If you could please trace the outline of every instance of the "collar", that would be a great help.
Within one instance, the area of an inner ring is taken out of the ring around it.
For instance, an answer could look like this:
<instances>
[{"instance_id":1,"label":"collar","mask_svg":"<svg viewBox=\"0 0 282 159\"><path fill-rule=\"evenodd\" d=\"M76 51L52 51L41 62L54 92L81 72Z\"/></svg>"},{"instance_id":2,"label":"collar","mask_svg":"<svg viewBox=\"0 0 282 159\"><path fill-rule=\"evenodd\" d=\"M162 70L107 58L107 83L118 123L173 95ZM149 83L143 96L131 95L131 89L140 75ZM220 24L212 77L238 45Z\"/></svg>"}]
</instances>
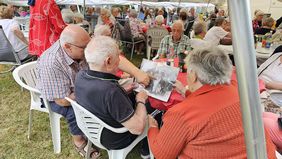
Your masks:
<instances>
[{"instance_id":1,"label":"collar","mask_svg":"<svg viewBox=\"0 0 282 159\"><path fill-rule=\"evenodd\" d=\"M204 94L212 91L218 89L222 88L229 85L230 84L226 84L220 85L221 84L215 85L211 85L207 84L205 85L204 85L194 92L189 95L192 96L196 96Z\"/></svg>"},{"instance_id":2,"label":"collar","mask_svg":"<svg viewBox=\"0 0 282 159\"><path fill-rule=\"evenodd\" d=\"M91 70L87 70L86 73L87 76L93 78L102 80L106 80L114 82L118 82L119 79L120 81L120 78L112 74L108 73L100 72Z\"/></svg>"},{"instance_id":3,"label":"collar","mask_svg":"<svg viewBox=\"0 0 282 159\"><path fill-rule=\"evenodd\" d=\"M171 42L174 44L178 44L184 41L184 34L182 34L180 40L176 42L174 41L172 35L170 35Z\"/></svg>"}]
</instances>

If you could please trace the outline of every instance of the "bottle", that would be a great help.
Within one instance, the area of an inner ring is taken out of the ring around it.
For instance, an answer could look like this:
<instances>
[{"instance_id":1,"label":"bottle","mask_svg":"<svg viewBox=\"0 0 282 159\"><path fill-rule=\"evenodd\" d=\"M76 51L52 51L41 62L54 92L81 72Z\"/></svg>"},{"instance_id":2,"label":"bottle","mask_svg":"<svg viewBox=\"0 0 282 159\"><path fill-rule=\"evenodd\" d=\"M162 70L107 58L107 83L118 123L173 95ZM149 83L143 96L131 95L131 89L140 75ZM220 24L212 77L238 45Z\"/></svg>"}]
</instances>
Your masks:
<instances>
[{"instance_id":1,"label":"bottle","mask_svg":"<svg viewBox=\"0 0 282 159\"><path fill-rule=\"evenodd\" d=\"M180 53L178 57L179 59L178 68L179 66L180 72L184 73L187 72L186 67L185 69L185 64L184 60L186 56L186 54L184 53Z\"/></svg>"},{"instance_id":2,"label":"bottle","mask_svg":"<svg viewBox=\"0 0 282 159\"><path fill-rule=\"evenodd\" d=\"M266 36L263 36L262 39L262 48L265 48L266 46Z\"/></svg>"},{"instance_id":3,"label":"bottle","mask_svg":"<svg viewBox=\"0 0 282 159\"><path fill-rule=\"evenodd\" d=\"M270 48L272 41L272 31L270 31L270 35L269 33L266 40L266 43L265 48Z\"/></svg>"}]
</instances>

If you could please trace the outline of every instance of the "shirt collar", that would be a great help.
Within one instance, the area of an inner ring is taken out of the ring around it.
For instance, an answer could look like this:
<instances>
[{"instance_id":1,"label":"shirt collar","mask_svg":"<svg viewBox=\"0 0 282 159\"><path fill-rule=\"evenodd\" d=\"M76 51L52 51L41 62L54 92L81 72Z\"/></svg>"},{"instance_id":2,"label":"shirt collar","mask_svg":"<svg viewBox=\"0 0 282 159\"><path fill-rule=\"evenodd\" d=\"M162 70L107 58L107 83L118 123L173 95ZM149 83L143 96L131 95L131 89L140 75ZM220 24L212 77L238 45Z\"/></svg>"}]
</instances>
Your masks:
<instances>
[{"instance_id":1,"label":"shirt collar","mask_svg":"<svg viewBox=\"0 0 282 159\"><path fill-rule=\"evenodd\" d=\"M100 72L91 70L87 70L86 73L87 75L93 78L95 78L103 80L107 80L115 82L119 82L117 81L120 80L120 78L112 74L108 73Z\"/></svg>"},{"instance_id":2,"label":"shirt collar","mask_svg":"<svg viewBox=\"0 0 282 159\"><path fill-rule=\"evenodd\" d=\"M173 39L172 35L170 35L171 39L170 37L172 43L174 44L178 44L184 41L184 35L185 34L181 35L181 37L179 41L175 42Z\"/></svg>"},{"instance_id":3,"label":"shirt collar","mask_svg":"<svg viewBox=\"0 0 282 159\"><path fill-rule=\"evenodd\" d=\"M221 84L215 85L211 85L208 84L204 85L194 92L190 94L192 95L189 96L196 96L204 94L212 91L218 89L222 88L229 85L230 84L225 84L219 85Z\"/></svg>"}]
</instances>

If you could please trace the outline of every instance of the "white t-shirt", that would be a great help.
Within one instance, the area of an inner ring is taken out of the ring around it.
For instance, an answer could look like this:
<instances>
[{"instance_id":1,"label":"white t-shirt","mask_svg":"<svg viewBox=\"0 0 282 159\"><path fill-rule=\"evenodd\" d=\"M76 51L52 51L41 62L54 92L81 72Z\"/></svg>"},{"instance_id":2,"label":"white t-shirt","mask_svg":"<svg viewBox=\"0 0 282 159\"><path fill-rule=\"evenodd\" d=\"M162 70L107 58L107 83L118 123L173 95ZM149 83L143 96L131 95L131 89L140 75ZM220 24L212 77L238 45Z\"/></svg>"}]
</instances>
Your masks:
<instances>
[{"instance_id":1,"label":"white t-shirt","mask_svg":"<svg viewBox=\"0 0 282 159\"><path fill-rule=\"evenodd\" d=\"M18 29L19 29L19 25L15 20L11 19L0 19L0 25L2 25L2 27L6 36L15 50L17 52L26 47L27 45L23 42L14 34L13 30Z\"/></svg>"},{"instance_id":2,"label":"white t-shirt","mask_svg":"<svg viewBox=\"0 0 282 159\"><path fill-rule=\"evenodd\" d=\"M222 28L217 26L215 26L211 28L206 34L204 38L204 40L209 42L214 45L218 45L220 43L220 39L221 39L227 35L229 33Z\"/></svg>"}]
</instances>

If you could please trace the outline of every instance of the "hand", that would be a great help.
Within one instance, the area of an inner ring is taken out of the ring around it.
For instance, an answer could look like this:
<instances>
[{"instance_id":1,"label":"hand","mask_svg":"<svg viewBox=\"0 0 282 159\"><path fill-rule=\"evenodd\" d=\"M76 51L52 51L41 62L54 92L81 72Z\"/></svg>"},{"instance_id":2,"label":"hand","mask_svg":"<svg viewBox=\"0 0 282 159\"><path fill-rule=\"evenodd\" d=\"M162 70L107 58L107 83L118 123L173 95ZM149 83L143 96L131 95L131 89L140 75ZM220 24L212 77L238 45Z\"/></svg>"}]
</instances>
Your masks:
<instances>
[{"instance_id":1,"label":"hand","mask_svg":"<svg viewBox=\"0 0 282 159\"><path fill-rule=\"evenodd\" d=\"M185 87L180 81L176 80L174 85L172 86L174 86L176 91L181 94L184 95L185 95L186 89Z\"/></svg>"},{"instance_id":2,"label":"hand","mask_svg":"<svg viewBox=\"0 0 282 159\"><path fill-rule=\"evenodd\" d=\"M144 91L139 92L136 96L136 101L142 101L140 102L146 103L146 101L148 97L147 93Z\"/></svg>"},{"instance_id":3,"label":"hand","mask_svg":"<svg viewBox=\"0 0 282 159\"><path fill-rule=\"evenodd\" d=\"M123 74L121 76L122 79L130 78L131 76L131 75L125 72L123 72Z\"/></svg>"},{"instance_id":4,"label":"hand","mask_svg":"<svg viewBox=\"0 0 282 159\"><path fill-rule=\"evenodd\" d=\"M142 84L146 86L148 86L150 83L150 76L146 73L140 70L139 71L136 75L135 77L138 83Z\"/></svg>"},{"instance_id":5,"label":"hand","mask_svg":"<svg viewBox=\"0 0 282 159\"><path fill-rule=\"evenodd\" d=\"M158 129L158 124L156 120L150 115L148 115L148 118L149 128L152 127L157 127Z\"/></svg>"}]
</instances>

